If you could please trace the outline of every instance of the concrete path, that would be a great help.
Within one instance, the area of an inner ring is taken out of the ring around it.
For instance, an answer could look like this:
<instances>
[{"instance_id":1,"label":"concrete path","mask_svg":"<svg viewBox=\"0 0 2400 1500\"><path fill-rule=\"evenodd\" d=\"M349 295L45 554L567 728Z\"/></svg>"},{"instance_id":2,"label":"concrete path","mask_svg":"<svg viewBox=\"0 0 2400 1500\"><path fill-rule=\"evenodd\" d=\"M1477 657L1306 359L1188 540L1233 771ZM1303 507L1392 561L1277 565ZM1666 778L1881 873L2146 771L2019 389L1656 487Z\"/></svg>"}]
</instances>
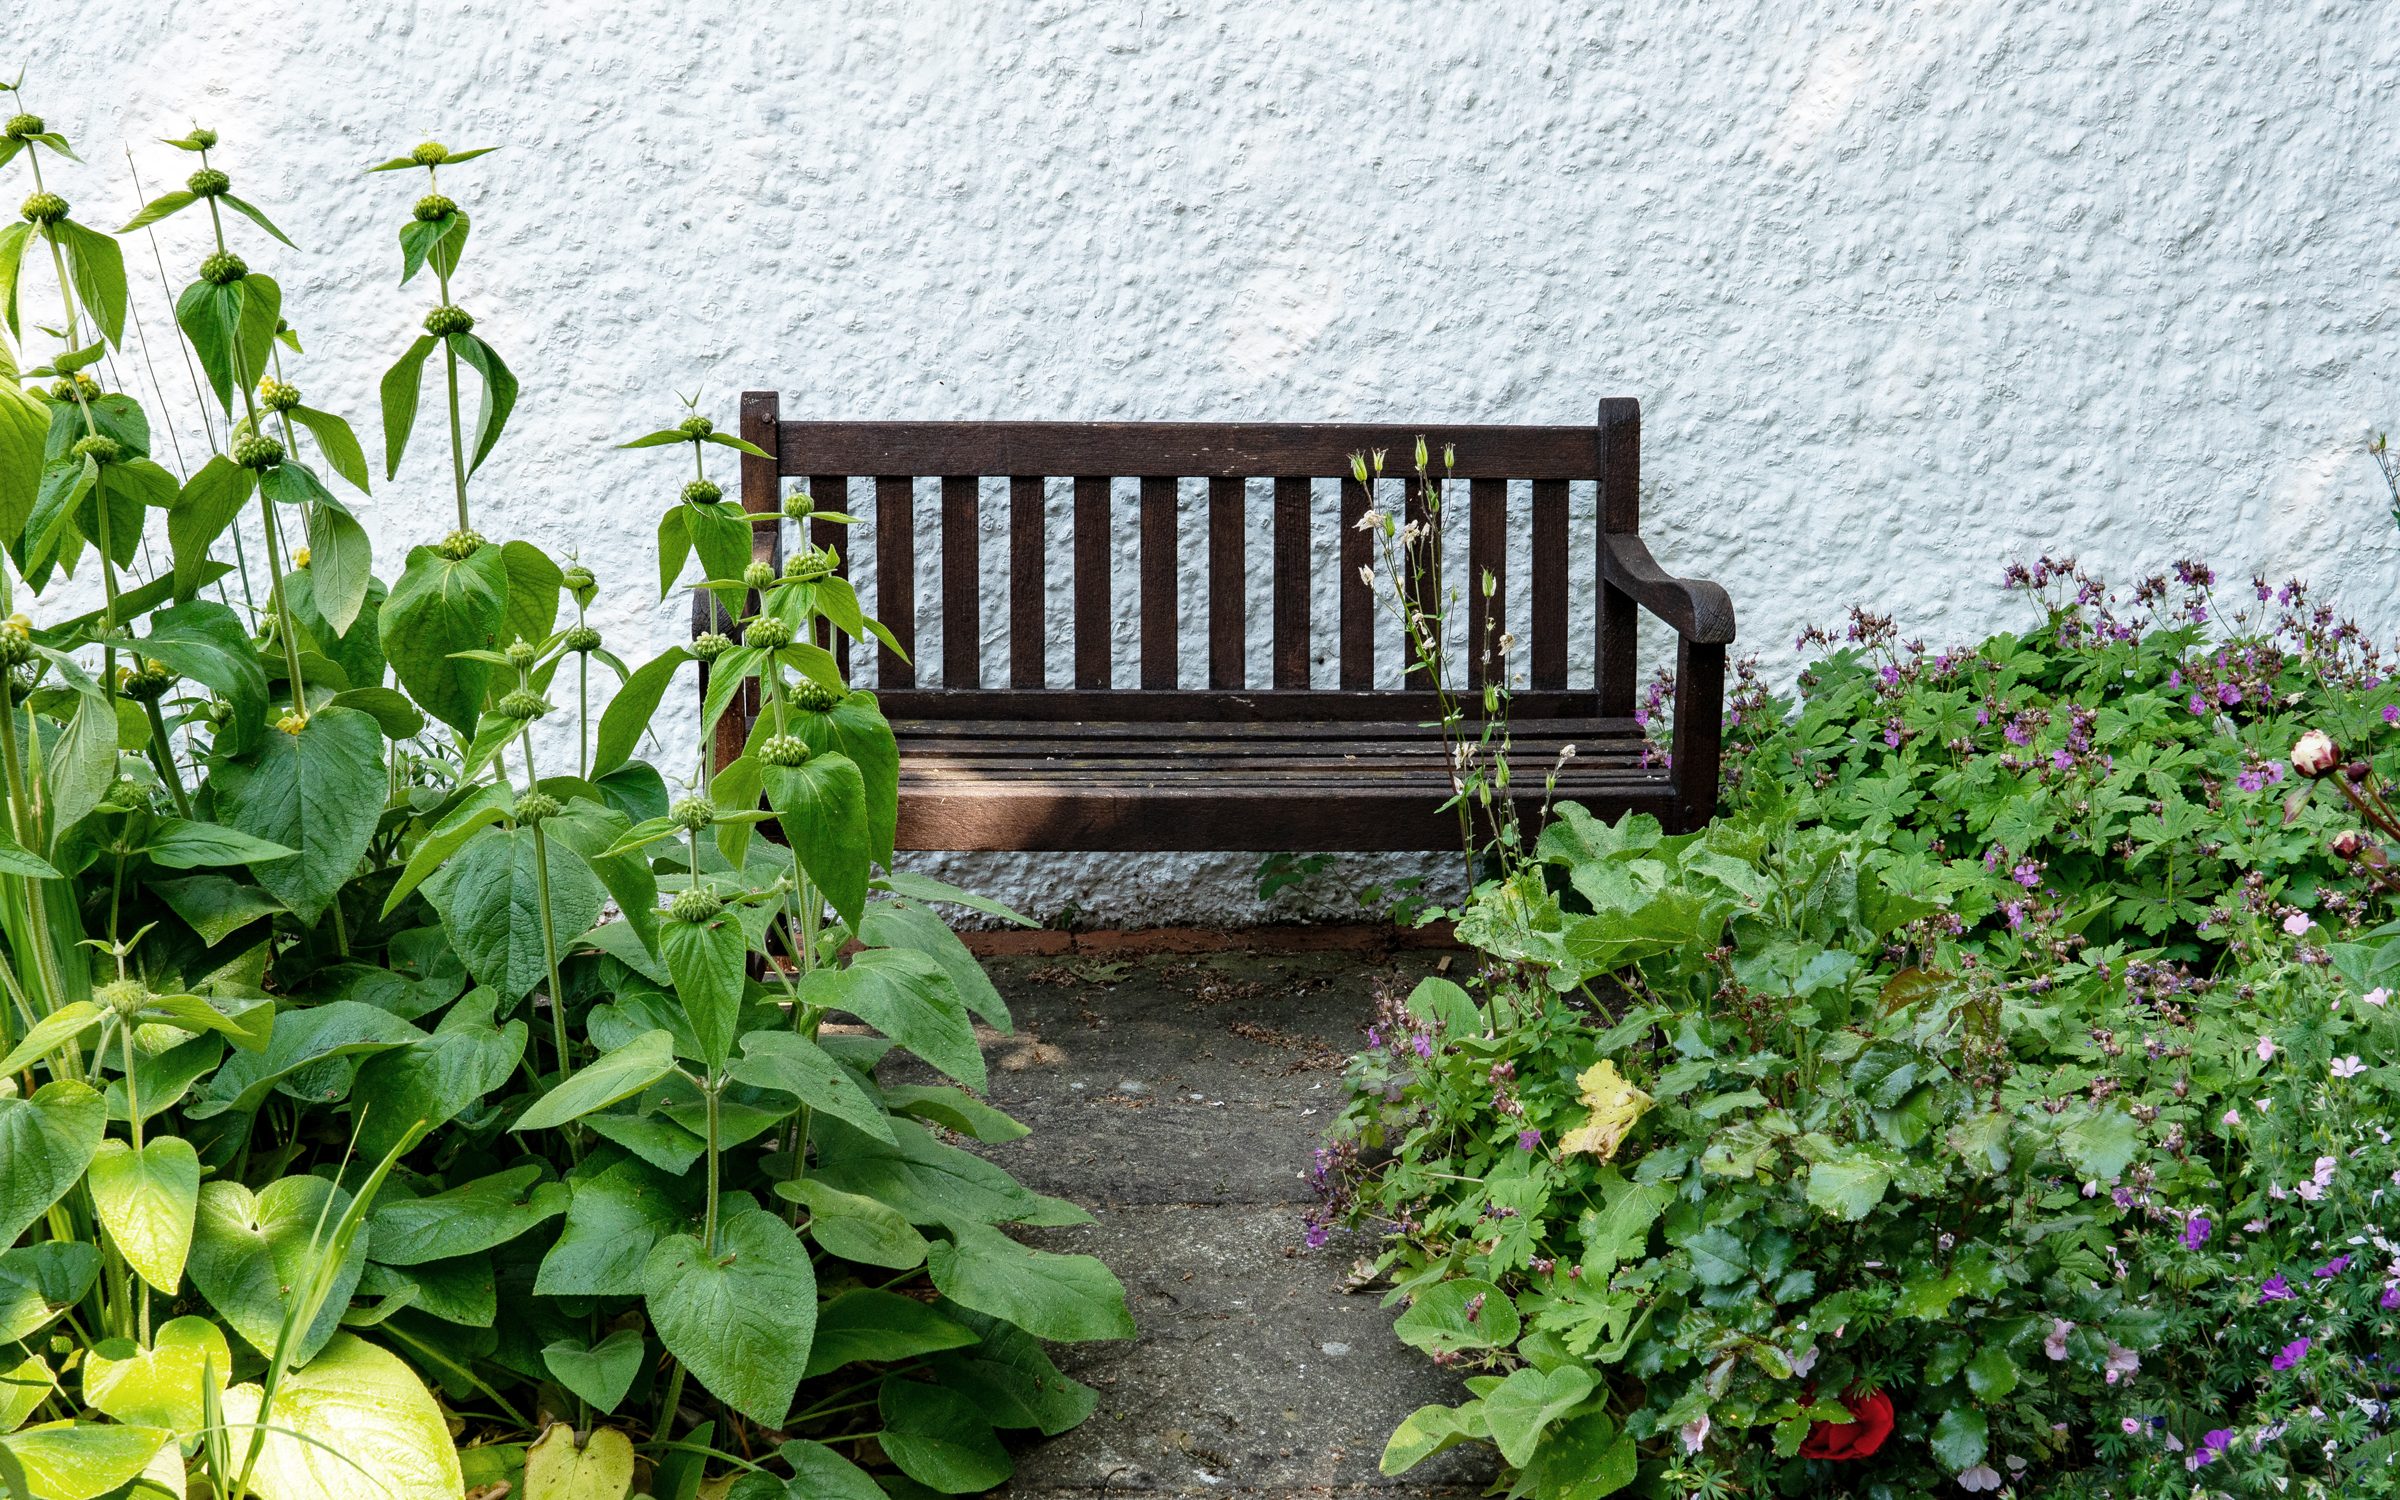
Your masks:
<instances>
[{"instance_id":1,"label":"concrete path","mask_svg":"<svg viewBox=\"0 0 2400 1500\"><path fill-rule=\"evenodd\" d=\"M1062 1369L1101 1390L1100 1409L1081 1427L1051 1442L1020 1446L1011 1500L1137 1492L1314 1496L1350 1491L1378 1497L1475 1495L1494 1474L1492 1455L1476 1445L1450 1450L1399 1480L1384 1479L1377 1466L1389 1430L1420 1404L1460 1400L1459 1384L1395 1338L1377 1293L1344 1294L1342 1280L1363 1246L1340 1239L1313 1253L1302 1244L1308 1156L1339 1101L1341 1063L1363 1040L1378 975L1405 990L1443 958L1417 951L1373 967L1356 955L1308 954L986 959L1017 1021L1018 1036L987 1041L992 1101L1034 1129L1030 1138L981 1150L1035 1189L1072 1200L1095 1214L1095 1226L1021 1232L1027 1243L1099 1256L1124 1282L1141 1336L1133 1342L1055 1348ZM887 1065L886 1081L926 1081Z\"/></svg>"}]
</instances>

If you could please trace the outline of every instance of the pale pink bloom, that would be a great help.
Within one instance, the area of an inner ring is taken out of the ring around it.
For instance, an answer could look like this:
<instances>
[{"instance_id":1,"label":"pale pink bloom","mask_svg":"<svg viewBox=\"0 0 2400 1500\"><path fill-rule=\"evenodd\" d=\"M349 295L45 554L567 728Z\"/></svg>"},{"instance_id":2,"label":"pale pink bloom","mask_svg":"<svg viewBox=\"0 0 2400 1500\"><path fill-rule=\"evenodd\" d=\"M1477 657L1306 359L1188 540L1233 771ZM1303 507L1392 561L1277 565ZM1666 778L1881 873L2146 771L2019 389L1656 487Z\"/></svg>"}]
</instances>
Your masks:
<instances>
[{"instance_id":1,"label":"pale pink bloom","mask_svg":"<svg viewBox=\"0 0 2400 1500\"><path fill-rule=\"evenodd\" d=\"M2385 1006L2390 998L2390 992L2387 988L2378 987L2371 990L2361 997L2364 1003L2379 1007Z\"/></svg>"},{"instance_id":2,"label":"pale pink bloom","mask_svg":"<svg viewBox=\"0 0 2400 1500\"><path fill-rule=\"evenodd\" d=\"M1806 1376L1813 1368L1818 1358L1820 1350L1817 1346L1812 1346L1790 1362L1794 1376Z\"/></svg>"},{"instance_id":3,"label":"pale pink bloom","mask_svg":"<svg viewBox=\"0 0 2400 1500\"><path fill-rule=\"evenodd\" d=\"M2328 735L2321 731L2312 729L2301 736L2290 753L2291 762L2302 774L2313 778L2324 775L2333 770L2340 762L2340 753Z\"/></svg>"},{"instance_id":4,"label":"pale pink bloom","mask_svg":"<svg viewBox=\"0 0 2400 1500\"><path fill-rule=\"evenodd\" d=\"M2085 1182L2081 1194L2086 1198L2091 1198L2097 1195L2099 1185L2096 1180Z\"/></svg>"},{"instance_id":5,"label":"pale pink bloom","mask_svg":"<svg viewBox=\"0 0 2400 1500\"><path fill-rule=\"evenodd\" d=\"M2136 1353L2110 1341L2104 1369L2107 1382L2111 1384L2117 1383L2121 1376L2139 1372L2140 1362Z\"/></svg>"},{"instance_id":6,"label":"pale pink bloom","mask_svg":"<svg viewBox=\"0 0 2400 1500\"><path fill-rule=\"evenodd\" d=\"M2354 1077L2366 1070L2360 1058L2354 1054L2335 1060L2331 1066L2331 1075L2337 1079Z\"/></svg>"},{"instance_id":7,"label":"pale pink bloom","mask_svg":"<svg viewBox=\"0 0 2400 1500\"><path fill-rule=\"evenodd\" d=\"M2268 1227L2267 1220L2260 1218L2247 1222L2244 1227L2245 1232L2254 1234L2264 1232Z\"/></svg>"},{"instance_id":8,"label":"pale pink bloom","mask_svg":"<svg viewBox=\"0 0 2400 1500\"><path fill-rule=\"evenodd\" d=\"M1680 1436L1688 1453L1698 1453L1705 1442L1711 1426L1711 1417L1704 1413L1680 1428Z\"/></svg>"},{"instance_id":9,"label":"pale pink bloom","mask_svg":"<svg viewBox=\"0 0 2400 1500\"><path fill-rule=\"evenodd\" d=\"M2287 1201L2290 1194L2278 1183L2270 1183L2267 1194L2276 1201Z\"/></svg>"},{"instance_id":10,"label":"pale pink bloom","mask_svg":"<svg viewBox=\"0 0 2400 1500\"><path fill-rule=\"evenodd\" d=\"M2285 918L2282 924L2283 930L2294 936L2305 936L2313 924L2312 919L2302 913L2295 913Z\"/></svg>"},{"instance_id":11,"label":"pale pink bloom","mask_svg":"<svg viewBox=\"0 0 2400 1500\"><path fill-rule=\"evenodd\" d=\"M2264 1062L2271 1061L2275 1052L2275 1044L2271 1036L2261 1035L2256 1047L2256 1054L2260 1061Z\"/></svg>"},{"instance_id":12,"label":"pale pink bloom","mask_svg":"<svg viewBox=\"0 0 2400 1500\"><path fill-rule=\"evenodd\" d=\"M2228 1127L2236 1127L2240 1125L2242 1119L2237 1109L2229 1109L2222 1118L2222 1123Z\"/></svg>"},{"instance_id":13,"label":"pale pink bloom","mask_svg":"<svg viewBox=\"0 0 2400 1500\"><path fill-rule=\"evenodd\" d=\"M2313 1176L2316 1183L2320 1186L2330 1185L2339 1164L2339 1158L2331 1155L2317 1157L2314 1164Z\"/></svg>"},{"instance_id":14,"label":"pale pink bloom","mask_svg":"<svg viewBox=\"0 0 2400 1500\"><path fill-rule=\"evenodd\" d=\"M2303 1180L2295 1185L2294 1192L2302 1199L2309 1202L2320 1201L2325 1189L2315 1182Z\"/></svg>"},{"instance_id":15,"label":"pale pink bloom","mask_svg":"<svg viewBox=\"0 0 2400 1500\"><path fill-rule=\"evenodd\" d=\"M2054 1319L2054 1328L2043 1344L2047 1356L2055 1361L2064 1361L2067 1357L2066 1339L2076 1325L2066 1320Z\"/></svg>"},{"instance_id":16,"label":"pale pink bloom","mask_svg":"<svg viewBox=\"0 0 2400 1500\"><path fill-rule=\"evenodd\" d=\"M2001 1475L1988 1464L1979 1464L1962 1472L1958 1477L1960 1486L1970 1491L1991 1491L1999 1489L2003 1482Z\"/></svg>"}]
</instances>

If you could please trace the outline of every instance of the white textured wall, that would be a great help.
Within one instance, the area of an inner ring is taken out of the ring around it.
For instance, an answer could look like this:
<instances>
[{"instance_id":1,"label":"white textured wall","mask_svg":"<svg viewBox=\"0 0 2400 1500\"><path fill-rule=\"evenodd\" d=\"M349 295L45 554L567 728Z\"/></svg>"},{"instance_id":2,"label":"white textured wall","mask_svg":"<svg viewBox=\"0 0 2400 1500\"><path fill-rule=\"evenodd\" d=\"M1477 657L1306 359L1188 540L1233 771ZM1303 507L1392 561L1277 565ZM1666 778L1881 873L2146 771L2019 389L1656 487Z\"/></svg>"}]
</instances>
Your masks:
<instances>
[{"instance_id":1,"label":"white textured wall","mask_svg":"<svg viewBox=\"0 0 2400 1500\"><path fill-rule=\"evenodd\" d=\"M2389 351L2398 45L2383 6L1964 0L1919 5L1557 0L1546 3L850 0L774 6L249 0L236 4L31 0L8 28L36 109L73 135L90 164L53 180L94 223L131 209L124 143L155 192L191 161L150 141L200 120L225 134L220 164L305 247L242 246L285 281L310 400L350 411L374 448L373 382L412 335L430 289L396 290L395 233L419 180L357 171L424 138L510 149L445 177L478 226L459 296L526 382L518 423L478 484L480 528L580 549L610 590L594 617L618 649L665 645L684 618L645 587L654 514L680 477L672 463L603 446L676 415L672 392L701 386L727 425L742 387L782 388L788 416L1587 421L1600 394L1638 395L1647 408L1646 528L1663 560L1733 591L1745 644L1782 675L1797 626L1864 599L1937 640L2023 618L1993 585L2003 558L2069 549L2121 576L2188 554L2320 579L2388 630L2397 551L2362 438L2400 413ZM1033 909L1128 921L1239 918L1249 860L984 858L937 861ZM427 445L362 507L384 559L448 526L440 450ZM154 336L167 320L146 247L137 247L139 309ZM179 286L198 255L188 217L160 235Z\"/></svg>"}]
</instances>

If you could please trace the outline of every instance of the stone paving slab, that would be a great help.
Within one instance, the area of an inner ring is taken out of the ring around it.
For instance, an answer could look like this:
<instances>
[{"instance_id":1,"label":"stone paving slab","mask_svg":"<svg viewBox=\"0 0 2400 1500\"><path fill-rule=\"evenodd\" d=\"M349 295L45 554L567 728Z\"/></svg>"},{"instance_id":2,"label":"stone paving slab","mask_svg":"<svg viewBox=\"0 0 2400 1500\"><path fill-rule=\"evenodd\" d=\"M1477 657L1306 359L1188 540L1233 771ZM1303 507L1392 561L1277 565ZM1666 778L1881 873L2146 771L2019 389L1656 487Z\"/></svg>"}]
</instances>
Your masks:
<instances>
[{"instance_id":1,"label":"stone paving slab","mask_svg":"<svg viewBox=\"0 0 2400 1500\"><path fill-rule=\"evenodd\" d=\"M1313 1197L1300 1174L1339 1101L1340 1065L1363 1042L1377 981L1405 989L1444 963L1441 952L1405 952L1373 960L1346 953L1159 955L1112 962L1027 955L983 960L1016 1019L1016 1035L984 1037L992 1100L1035 1131L1017 1143L966 1146L1000 1163L1032 1188L1077 1202L1095 1215L1096 1225L1017 1232L1030 1245L1099 1256L1125 1283L1140 1336L1131 1342L1054 1348L1061 1367L1101 1391L1100 1409L1080 1429L1020 1449L1008 1500L1052 1500L1133 1492L1400 1497L1474 1495L1495 1472L1492 1454L1472 1444L1438 1456L1397 1481L1377 1467L1388 1431L1420 1404L1461 1400L1461 1384L1396 1339L1377 1294L1345 1294L1340 1283L1363 1243L1305 1250L1302 1212ZM897 1056L880 1071L885 1083L932 1081L922 1064Z\"/></svg>"}]
</instances>

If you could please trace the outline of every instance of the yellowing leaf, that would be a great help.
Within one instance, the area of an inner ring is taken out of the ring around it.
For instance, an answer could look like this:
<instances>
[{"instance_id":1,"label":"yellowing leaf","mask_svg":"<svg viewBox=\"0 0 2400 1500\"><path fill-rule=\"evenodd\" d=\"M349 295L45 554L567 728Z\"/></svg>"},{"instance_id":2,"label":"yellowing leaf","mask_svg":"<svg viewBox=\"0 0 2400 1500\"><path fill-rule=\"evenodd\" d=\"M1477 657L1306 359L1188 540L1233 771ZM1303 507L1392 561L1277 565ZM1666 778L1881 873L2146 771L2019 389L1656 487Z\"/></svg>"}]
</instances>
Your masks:
<instances>
[{"instance_id":1,"label":"yellowing leaf","mask_svg":"<svg viewBox=\"0 0 2400 1500\"><path fill-rule=\"evenodd\" d=\"M1654 1105L1653 1099L1620 1076L1612 1060L1603 1059L1579 1076L1582 1101L1591 1112L1584 1124L1568 1132L1560 1142L1561 1154L1589 1153L1604 1161L1610 1160L1635 1122Z\"/></svg>"},{"instance_id":2,"label":"yellowing leaf","mask_svg":"<svg viewBox=\"0 0 2400 1500\"><path fill-rule=\"evenodd\" d=\"M594 1430L579 1448L572 1424L558 1421L525 1451L524 1500L623 1500L631 1486L635 1457L630 1439L621 1431L603 1428Z\"/></svg>"}]
</instances>

